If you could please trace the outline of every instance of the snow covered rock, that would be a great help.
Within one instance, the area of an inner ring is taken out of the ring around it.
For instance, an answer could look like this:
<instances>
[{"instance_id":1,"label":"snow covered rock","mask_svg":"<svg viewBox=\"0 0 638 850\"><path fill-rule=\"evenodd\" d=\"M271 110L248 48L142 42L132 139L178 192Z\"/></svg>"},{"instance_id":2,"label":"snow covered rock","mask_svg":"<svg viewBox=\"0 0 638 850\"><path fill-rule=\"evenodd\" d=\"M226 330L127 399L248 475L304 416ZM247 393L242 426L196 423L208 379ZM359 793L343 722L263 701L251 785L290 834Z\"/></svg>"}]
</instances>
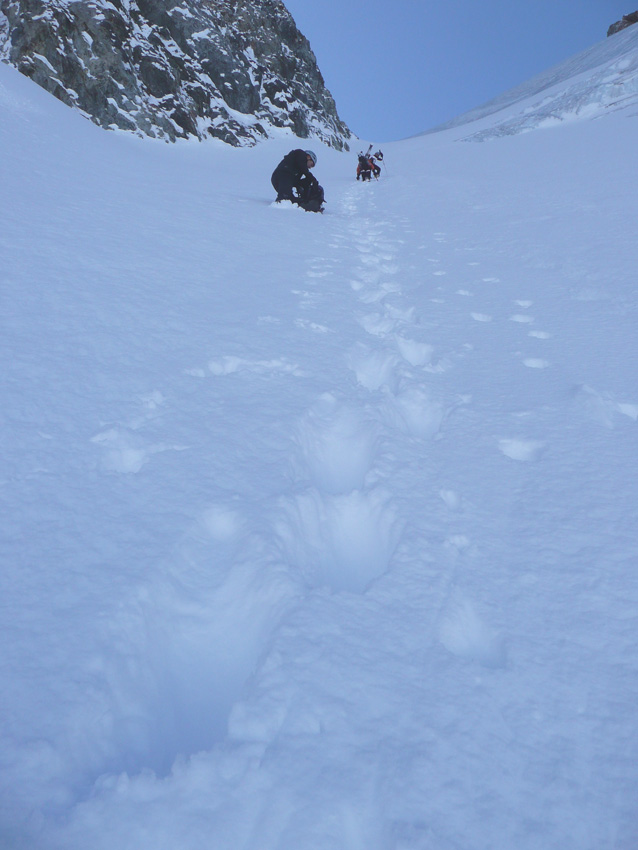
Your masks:
<instances>
[{"instance_id":1,"label":"snow covered rock","mask_svg":"<svg viewBox=\"0 0 638 850\"><path fill-rule=\"evenodd\" d=\"M289 128L299 137L315 136L337 149L347 148L350 131L339 118L333 98L326 88L311 47L280 0L212 0L206 3L189 0L0 0L0 57L70 106L77 107L100 126L129 130L139 134L173 141L178 137L218 138L234 146L251 144L270 135L271 128Z\"/></svg>"},{"instance_id":2,"label":"snow covered rock","mask_svg":"<svg viewBox=\"0 0 638 850\"><path fill-rule=\"evenodd\" d=\"M638 23L638 11L623 16L621 20L616 22L609 27L607 34L608 37L633 24Z\"/></svg>"}]
</instances>

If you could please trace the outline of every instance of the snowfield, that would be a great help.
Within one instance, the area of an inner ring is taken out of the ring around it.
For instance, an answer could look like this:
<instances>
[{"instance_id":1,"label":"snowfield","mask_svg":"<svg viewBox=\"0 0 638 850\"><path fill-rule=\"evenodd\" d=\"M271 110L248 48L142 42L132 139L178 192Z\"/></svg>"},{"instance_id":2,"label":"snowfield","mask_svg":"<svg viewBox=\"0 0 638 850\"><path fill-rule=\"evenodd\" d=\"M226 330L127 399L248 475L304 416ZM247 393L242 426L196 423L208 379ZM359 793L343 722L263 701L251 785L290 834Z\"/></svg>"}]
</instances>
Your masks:
<instances>
[{"instance_id":1,"label":"snowfield","mask_svg":"<svg viewBox=\"0 0 638 850\"><path fill-rule=\"evenodd\" d=\"M0 470L1 588L0 848L14 850L631 850L638 847L638 313L637 173L638 90L633 88L638 26L610 38L594 63L589 52L552 74L552 122L534 86L472 122L383 147L386 163L379 182L356 183L356 150L346 155L284 134L252 150L196 142L171 145L100 130L8 67L0 64L2 220L0 226L2 466ZM314 147L328 204L323 217L273 204L270 174L283 154L295 146ZM622 81L621 106L599 90Z\"/></svg>"}]
</instances>

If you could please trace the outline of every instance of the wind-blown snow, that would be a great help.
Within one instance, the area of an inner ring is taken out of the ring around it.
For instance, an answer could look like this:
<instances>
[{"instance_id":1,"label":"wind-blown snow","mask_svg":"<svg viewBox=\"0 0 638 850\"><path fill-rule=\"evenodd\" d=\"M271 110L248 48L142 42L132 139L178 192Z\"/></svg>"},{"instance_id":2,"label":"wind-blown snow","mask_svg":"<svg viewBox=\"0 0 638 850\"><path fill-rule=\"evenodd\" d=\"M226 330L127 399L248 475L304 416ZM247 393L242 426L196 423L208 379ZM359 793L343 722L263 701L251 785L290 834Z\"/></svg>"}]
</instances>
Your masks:
<instances>
[{"instance_id":1,"label":"wind-blown snow","mask_svg":"<svg viewBox=\"0 0 638 850\"><path fill-rule=\"evenodd\" d=\"M638 120L633 106L598 119L474 145L457 145L458 129L389 145L381 180L370 185L354 181L356 158L320 147L317 172L329 200L324 217L273 205L269 173L296 140L289 135L247 151L215 143L166 145L102 132L6 66L0 66L3 209L0 230L3 464L0 479L2 550L0 847L51 850L633 850L638 844L638 688L637 277L637 176L632 168Z\"/></svg>"}]
</instances>

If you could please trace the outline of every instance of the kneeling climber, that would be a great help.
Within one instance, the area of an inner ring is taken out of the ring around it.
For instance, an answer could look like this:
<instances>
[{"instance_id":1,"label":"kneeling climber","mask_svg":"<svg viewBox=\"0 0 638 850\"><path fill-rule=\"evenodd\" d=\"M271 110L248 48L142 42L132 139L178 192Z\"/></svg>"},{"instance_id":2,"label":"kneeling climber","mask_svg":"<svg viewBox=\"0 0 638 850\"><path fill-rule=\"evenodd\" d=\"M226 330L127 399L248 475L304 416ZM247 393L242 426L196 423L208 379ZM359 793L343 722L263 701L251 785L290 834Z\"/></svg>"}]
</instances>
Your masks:
<instances>
[{"instance_id":1,"label":"kneeling climber","mask_svg":"<svg viewBox=\"0 0 638 850\"><path fill-rule=\"evenodd\" d=\"M276 202L288 200L296 204L306 211L323 212L324 191L310 170L316 165L317 157L313 151L296 149L289 152L282 160L273 173L271 179L272 184L277 193Z\"/></svg>"}]
</instances>

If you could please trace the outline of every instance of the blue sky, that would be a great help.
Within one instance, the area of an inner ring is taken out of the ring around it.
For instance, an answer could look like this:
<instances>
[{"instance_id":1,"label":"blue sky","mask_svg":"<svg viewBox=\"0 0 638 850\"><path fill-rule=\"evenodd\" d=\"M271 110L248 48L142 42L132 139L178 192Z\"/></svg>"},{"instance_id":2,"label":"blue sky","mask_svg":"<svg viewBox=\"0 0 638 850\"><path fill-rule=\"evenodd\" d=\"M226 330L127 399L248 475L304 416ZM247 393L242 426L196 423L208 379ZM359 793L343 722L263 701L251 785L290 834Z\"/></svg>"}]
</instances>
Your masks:
<instances>
[{"instance_id":1,"label":"blue sky","mask_svg":"<svg viewBox=\"0 0 638 850\"><path fill-rule=\"evenodd\" d=\"M371 1L364 4L338 0L283 0L302 32L309 38L325 80L336 101L340 116L359 137L377 142L394 140L417 134L470 109L604 39L609 25L634 9L636 2L621 0L533 0L526 2L498 0L449 0L445 4L416 0Z\"/></svg>"}]
</instances>

